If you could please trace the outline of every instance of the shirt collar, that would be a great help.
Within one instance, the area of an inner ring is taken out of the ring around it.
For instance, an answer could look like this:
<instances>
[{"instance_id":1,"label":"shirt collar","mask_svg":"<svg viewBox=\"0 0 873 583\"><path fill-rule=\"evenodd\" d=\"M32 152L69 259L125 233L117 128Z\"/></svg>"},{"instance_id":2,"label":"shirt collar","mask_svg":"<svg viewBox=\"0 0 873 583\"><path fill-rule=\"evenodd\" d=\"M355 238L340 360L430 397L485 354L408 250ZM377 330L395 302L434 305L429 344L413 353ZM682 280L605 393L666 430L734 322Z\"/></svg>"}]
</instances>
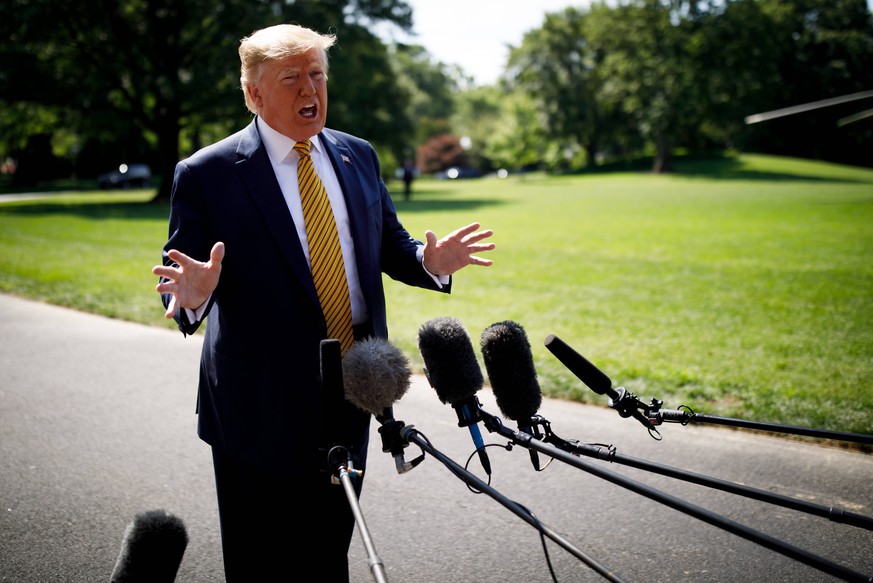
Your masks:
<instances>
[{"instance_id":1,"label":"shirt collar","mask_svg":"<svg viewBox=\"0 0 873 583\"><path fill-rule=\"evenodd\" d=\"M259 116L256 119L257 126L268 155L271 160L275 165L284 162L294 150L293 148L297 141L282 134L271 127ZM309 138L311 143L311 151L321 151L319 137L320 136L316 135Z\"/></svg>"}]
</instances>

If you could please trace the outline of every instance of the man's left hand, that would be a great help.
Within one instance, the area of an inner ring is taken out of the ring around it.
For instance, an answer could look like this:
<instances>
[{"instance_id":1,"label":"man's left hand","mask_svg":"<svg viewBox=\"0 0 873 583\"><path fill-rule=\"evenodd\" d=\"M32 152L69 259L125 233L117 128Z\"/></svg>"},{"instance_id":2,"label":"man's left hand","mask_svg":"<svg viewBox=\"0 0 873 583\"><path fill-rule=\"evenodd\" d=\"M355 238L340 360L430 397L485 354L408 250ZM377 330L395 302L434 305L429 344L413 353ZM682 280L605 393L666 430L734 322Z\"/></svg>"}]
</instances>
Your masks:
<instances>
[{"instance_id":1,"label":"man's left hand","mask_svg":"<svg viewBox=\"0 0 873 583\"><path fill-rule=\"evenodd\" d=\"M451 275L462 268L468 265L490 266L494 261L476 256L474 254L495 249L495 243L479 243L493 235L493 230L485 230L477 231L481 224L477 222L458 229L443 238L438 240L433 231L426 231L426 244L423 251L423 266L431 273L437 275Z\"/></svg>"}]
</instances>

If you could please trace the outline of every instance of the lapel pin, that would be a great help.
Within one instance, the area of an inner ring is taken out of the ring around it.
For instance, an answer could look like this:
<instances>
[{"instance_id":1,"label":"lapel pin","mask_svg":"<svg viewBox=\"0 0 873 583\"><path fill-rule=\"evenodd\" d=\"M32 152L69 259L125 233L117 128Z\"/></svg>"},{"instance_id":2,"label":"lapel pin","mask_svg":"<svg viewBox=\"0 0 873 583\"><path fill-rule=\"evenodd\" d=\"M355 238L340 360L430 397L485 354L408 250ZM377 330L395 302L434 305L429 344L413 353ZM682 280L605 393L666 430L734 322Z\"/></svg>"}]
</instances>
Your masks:
<instances>
[{"instance_id":1,"label":"lapel pin","mask_svg":"<svg viewBox=\"0 0 873 583\"><path fill-rule=\"evenodd\" d=\"M341 155L342 161L348 164L352 163L349 157L345 155Z\"/></svg>"}]
</instances>

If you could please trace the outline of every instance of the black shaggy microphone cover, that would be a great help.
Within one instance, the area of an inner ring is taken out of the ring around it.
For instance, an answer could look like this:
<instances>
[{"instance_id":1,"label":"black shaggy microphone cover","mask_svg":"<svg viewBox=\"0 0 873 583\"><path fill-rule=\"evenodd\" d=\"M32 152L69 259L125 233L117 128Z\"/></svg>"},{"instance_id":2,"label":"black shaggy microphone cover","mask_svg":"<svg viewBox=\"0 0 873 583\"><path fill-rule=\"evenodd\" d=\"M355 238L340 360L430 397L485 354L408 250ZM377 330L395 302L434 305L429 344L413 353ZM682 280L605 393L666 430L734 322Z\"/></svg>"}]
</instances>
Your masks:
<instances>
[{"instance_id":1,"label":"black shaggy microphone cover","mask_svg":"<svg viewBox=\"0 0 873 583\"><path fill-rule=\"evenodd\" d=\"M110 579L111 583L172 583L175 579L188 543L188 535L184 524L181 519L163 510L151 510L136 515L133 521L126 528L121 550Z\"/></svg>"},{"instance_id":2,"label":"black shaggy microphone cover","mask_svg":"<svg viewBox=\"0 0 873 583\"><path fill-rule=\"evenodd\" d=\"M397 347L384 339L372 337L354 343L343 357L342 364L345 396L347 400L362 410L378 416L402 398L410 386L411 372L408 359Z\"/></svg>"},{"instance_id":3,"label":"black shaggy microphone cover","mask_svg":"<svg viewBox=\"0 0 873 583\"><path fill-rule=\"evenodd\" d=\"M474 396L484 385L484 379L468 334L460 320L449 317L437 317L423 324L419 331L419 348L425 364L425 374L430 384L435 390L442 403L456 405Z\"/></svg>"},{"instance_id":4,"label":"black shaggy microphone cover","mask_svg":"<svg viewBox=\"0 0 873 583\"><path fill-rule=\"evenodd\" d=\"M484 330L481 337L481 348L486 369L497 404L501 411L507 418L524 423L536 414L542 402L542 396L527 335L524 330L518 323L511 321L496 322Z\"/></svg>"}]
</instances>

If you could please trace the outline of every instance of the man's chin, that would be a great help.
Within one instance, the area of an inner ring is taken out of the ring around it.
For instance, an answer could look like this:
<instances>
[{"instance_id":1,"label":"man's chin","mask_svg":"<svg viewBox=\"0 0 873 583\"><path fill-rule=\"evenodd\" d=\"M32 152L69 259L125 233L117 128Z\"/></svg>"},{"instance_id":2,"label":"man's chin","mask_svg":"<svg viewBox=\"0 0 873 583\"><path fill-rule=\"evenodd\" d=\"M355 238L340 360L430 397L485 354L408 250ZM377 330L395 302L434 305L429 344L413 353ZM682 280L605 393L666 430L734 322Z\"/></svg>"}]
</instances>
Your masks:
<instances>
[{"instance_id":1,"label":"man's chin","mask_svg":"<svg viewBox=\"0 0 873 583\"><path fill-rule=\"evenodd\" d=\"M294 135L289 136L298 141L304 141L317 134L320 133L325 126L324 120L313 120L311 121L304 121L304 123L299 123L294 129Z\"/></svg>"}]
</instances>

